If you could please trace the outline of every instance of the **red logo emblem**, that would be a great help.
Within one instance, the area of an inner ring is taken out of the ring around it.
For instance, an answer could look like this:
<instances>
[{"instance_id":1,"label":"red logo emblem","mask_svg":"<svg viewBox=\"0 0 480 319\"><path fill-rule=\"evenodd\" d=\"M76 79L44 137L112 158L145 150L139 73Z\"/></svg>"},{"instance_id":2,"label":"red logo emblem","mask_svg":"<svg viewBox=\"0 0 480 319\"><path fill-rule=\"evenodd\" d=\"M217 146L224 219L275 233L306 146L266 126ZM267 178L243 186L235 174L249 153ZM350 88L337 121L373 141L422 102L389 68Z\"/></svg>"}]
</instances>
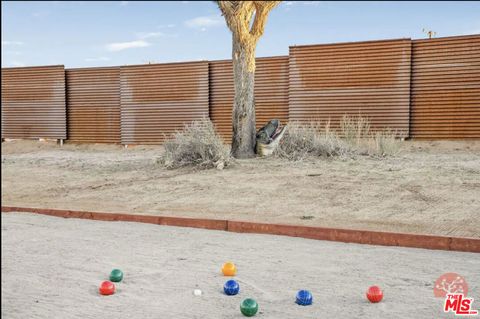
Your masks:
<instances>
[{"instance_id":1,"label":"red logo emblem","mask_svg":"<svg viewBox=\"0 0 480 319\"><path fill-rule=\"evenodd\" d=\"M452 312L456 315L477 315L479 311L475 310L471 310L472 308L474 299L466 297L463 294L459 293L457 294L447 294L445 301L444 308L444 313Z\"/></svg>"},{"instance_id":2,"label":"red logo emblem","mask_svg":"<svg viewBox=\"0 0 480 319\"><path fill-rule=\"evenodd\" d=\"M434 293L435 297L446 298L447 294L462 294L467 297L468 291L468 286L464 278L458 274L454 273L445 273L436 280L434 287Z\"/></svg>"},{"instance_id":3,"label":"red logo emblem","mask_svg":"<svg viewBox=\"0 0 480 319\"><path fill-rule=\"evenodd\" d=\"M445 273L436 280L434 287L434 293L435 297L445 298L444 307L443 311L446 313L452 312L456 315L468 316L478 315L478 311L473 309L473 305L474 299L467 297L468 287L466 280L458 274L454 273Z\"/></svg>"}]
</instances>

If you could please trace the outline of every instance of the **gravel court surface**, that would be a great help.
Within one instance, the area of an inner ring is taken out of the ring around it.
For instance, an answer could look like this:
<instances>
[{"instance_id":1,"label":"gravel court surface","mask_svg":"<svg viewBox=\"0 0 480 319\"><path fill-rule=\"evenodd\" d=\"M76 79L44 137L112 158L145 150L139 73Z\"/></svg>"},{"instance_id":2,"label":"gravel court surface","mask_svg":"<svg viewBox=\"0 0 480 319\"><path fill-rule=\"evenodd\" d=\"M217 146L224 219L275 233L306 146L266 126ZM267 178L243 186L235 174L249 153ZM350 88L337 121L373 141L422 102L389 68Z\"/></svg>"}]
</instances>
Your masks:
<instances>
[{"instance_id":1,"label":"gravel court surface","mask_svg":"<svg viewBox=\"0 0 480 319\"><path fill-rule=\"evenodd\" d=\"M475 298L474 306L479 309L480 254L339 243L270 235L246 234L125 222L108 222L61 218L25 213L2 213L2 318L96 318L100 317L125 318L242 318L239 308L241 301L249 296L256 299L260 308L257 317L268 318L454 318L453 314L442 314L443 300L433 296L433 283L442 273L455 272L465 277L469 284L469 296ZM224 282L230 278L221 274L221 264L231 260L237 265L238 275L234 278L240 283L240 294L226 297L222 289ZM117 284L117 292L112 296L98 295L98 287L114 267L122 269L125 275L123 281ZM386 296L380 304L370 304L365 297L366 288L374 284L381 286ZM311 290L315 304L305 307L294 304L296 292L301 289ZM202 289L202 296L194 296L193 289Z\"/></svg>"}]
</instances>

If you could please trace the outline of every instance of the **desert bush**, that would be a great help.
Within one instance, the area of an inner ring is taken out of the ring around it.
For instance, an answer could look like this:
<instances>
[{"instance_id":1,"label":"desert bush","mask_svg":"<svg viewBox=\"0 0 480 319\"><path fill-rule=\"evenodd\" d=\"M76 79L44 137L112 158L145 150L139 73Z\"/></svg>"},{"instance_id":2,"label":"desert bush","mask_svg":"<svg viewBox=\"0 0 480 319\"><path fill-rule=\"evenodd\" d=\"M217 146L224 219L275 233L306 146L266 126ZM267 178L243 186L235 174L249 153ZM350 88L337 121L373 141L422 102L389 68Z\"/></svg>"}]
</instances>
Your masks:
<instances>
[{"instance_id":1,"label":"desert bush","mask_svg":"<svg viewBox=\"0 0 480 319\"><path fill-rule=\"evenodd\" d=\"M303 122L290 122L287 127L286 132L278 147L275 152L275 156L296 161L309 157L316 157L320 156L331 157L335 156L344 157L359 155L382 156L394 155L398 153L401 143L396 132L388 129L373 133L370 127L370 122L367 118L360 116L352 117L344 116L340 123L340 131L336 132L330 129L330 121L323 124L319 121Z\"/></svg>"},{"instance_id":2,"label":"desert bush","mask_svg":"<svg viewBox=\"0 0 480 319\"><path fill-rule=\"evenodd\" d=\"M351 117L345 115L340 122L341 132L342 136L356 154L376 156L388 156L395 155L399 152L401 145L401 141L397 132L387 128L380 131L372 131L369 119L361 116L362 115Z\"/></svg>"},{"instance_id":3,"label":"desert bush","mask_svg":"<svg viewBox=\"0 0 480 319\"><path fill-rule=\"evenodd\" d=\"M350 151L347 144L338 137L338 135L331 131L329 121L324 125L320 122L313 121L308 123L294 122L290 122L286 129L285 134L280 142L278 147L275 151L275 156L283 158L296 161L311 156L340 156L348 154Z\"/></svg>"},{"instance_id":4,"label":"desert bush","mask_svg":"<svg viewBox=\"0 0 480 319\"><path fill-rule=\"evenodd\" d=\"M373 139L374 141L373 153L376 155L383 156L395 155L399 153L401 146L401 142L397 133L397 132L390 129L386 129L376 133Z\"/></svg>"},{"instance_id":5,"label":"desert bush","mask_svg":"<svg viewBox=\"0 0 480 319\"><path fill-rule=\"evenodd\" d=\"M215 168L222 169L231 163L231 156L229 146L225 145L222 139L217 133L213 124L208 118L204 118L185 125L182 131L176 132L171 138L166 140L164 144L165 151L160 160L167 168L177 168L187 166L191 166L204 169L209 168Z\"/></svg>"}]
</instances>

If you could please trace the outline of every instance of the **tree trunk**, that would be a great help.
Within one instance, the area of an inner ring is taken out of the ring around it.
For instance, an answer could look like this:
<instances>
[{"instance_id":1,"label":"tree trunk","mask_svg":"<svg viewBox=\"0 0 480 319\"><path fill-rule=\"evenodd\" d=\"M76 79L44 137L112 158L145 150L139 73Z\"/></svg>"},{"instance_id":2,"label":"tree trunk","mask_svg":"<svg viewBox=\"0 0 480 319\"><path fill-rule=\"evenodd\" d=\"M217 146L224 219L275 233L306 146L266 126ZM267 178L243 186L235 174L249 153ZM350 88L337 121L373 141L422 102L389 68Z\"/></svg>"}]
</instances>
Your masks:
<instances>
[{"instance_id":1,"label":"tree trunk","mask_svg":"<svg viewBox=\"0 0 480 319\"><path fill-rule=\"evenodd\" d=\"M256 43L251 43L245 40L242 41L233 34L233 47L232 54L235 95L232 116L233 127L232 150L232 155L236 158L250 158L255 156L255 151L254 153L256 132L255 123L254 81L255 67L255 47Z\"/></svg>"}]
</instances>

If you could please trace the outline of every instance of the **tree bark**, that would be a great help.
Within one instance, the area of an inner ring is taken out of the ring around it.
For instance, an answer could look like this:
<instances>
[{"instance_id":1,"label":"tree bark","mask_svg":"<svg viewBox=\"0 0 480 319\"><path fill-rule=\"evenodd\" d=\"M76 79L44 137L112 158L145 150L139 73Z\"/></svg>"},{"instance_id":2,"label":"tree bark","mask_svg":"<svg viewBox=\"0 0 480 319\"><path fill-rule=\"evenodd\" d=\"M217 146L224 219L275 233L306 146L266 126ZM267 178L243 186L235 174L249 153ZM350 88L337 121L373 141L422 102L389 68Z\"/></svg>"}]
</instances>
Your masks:
<instances>
[{"instance_id":1,"label":"tree bark","mask_svg":"<svg viewBox=\"0 0 480 319\"><path fill-rule=\"evenodd\" d=\"M233 34L233 47L232 51L233 71L235 90L235 95L232 116L233 129L232 146L232 155L236 158L250 158L255 157L255 151L254 153L256 132L255 123L254 79L255 71L255 49L256 43L236 38L235 34Z\"/></svg>"},{"instance_id":2,"label":"tree bark","mask_svg":"<svg viewBox=\"0 0 480 319\"><path fill-rule=\"evenodd\" d=\"M255 145L256 141L254 91L255 57L255 50L258 40L263 34L268 14L280 1L216 1L225 18L227 25L232 32L233 42L232 56L235 91L232 119L233 124L232 155L236 158L250 158L255 156ZM255 18L251 24L253 16Z\"/></svg>"}]
</instances>

